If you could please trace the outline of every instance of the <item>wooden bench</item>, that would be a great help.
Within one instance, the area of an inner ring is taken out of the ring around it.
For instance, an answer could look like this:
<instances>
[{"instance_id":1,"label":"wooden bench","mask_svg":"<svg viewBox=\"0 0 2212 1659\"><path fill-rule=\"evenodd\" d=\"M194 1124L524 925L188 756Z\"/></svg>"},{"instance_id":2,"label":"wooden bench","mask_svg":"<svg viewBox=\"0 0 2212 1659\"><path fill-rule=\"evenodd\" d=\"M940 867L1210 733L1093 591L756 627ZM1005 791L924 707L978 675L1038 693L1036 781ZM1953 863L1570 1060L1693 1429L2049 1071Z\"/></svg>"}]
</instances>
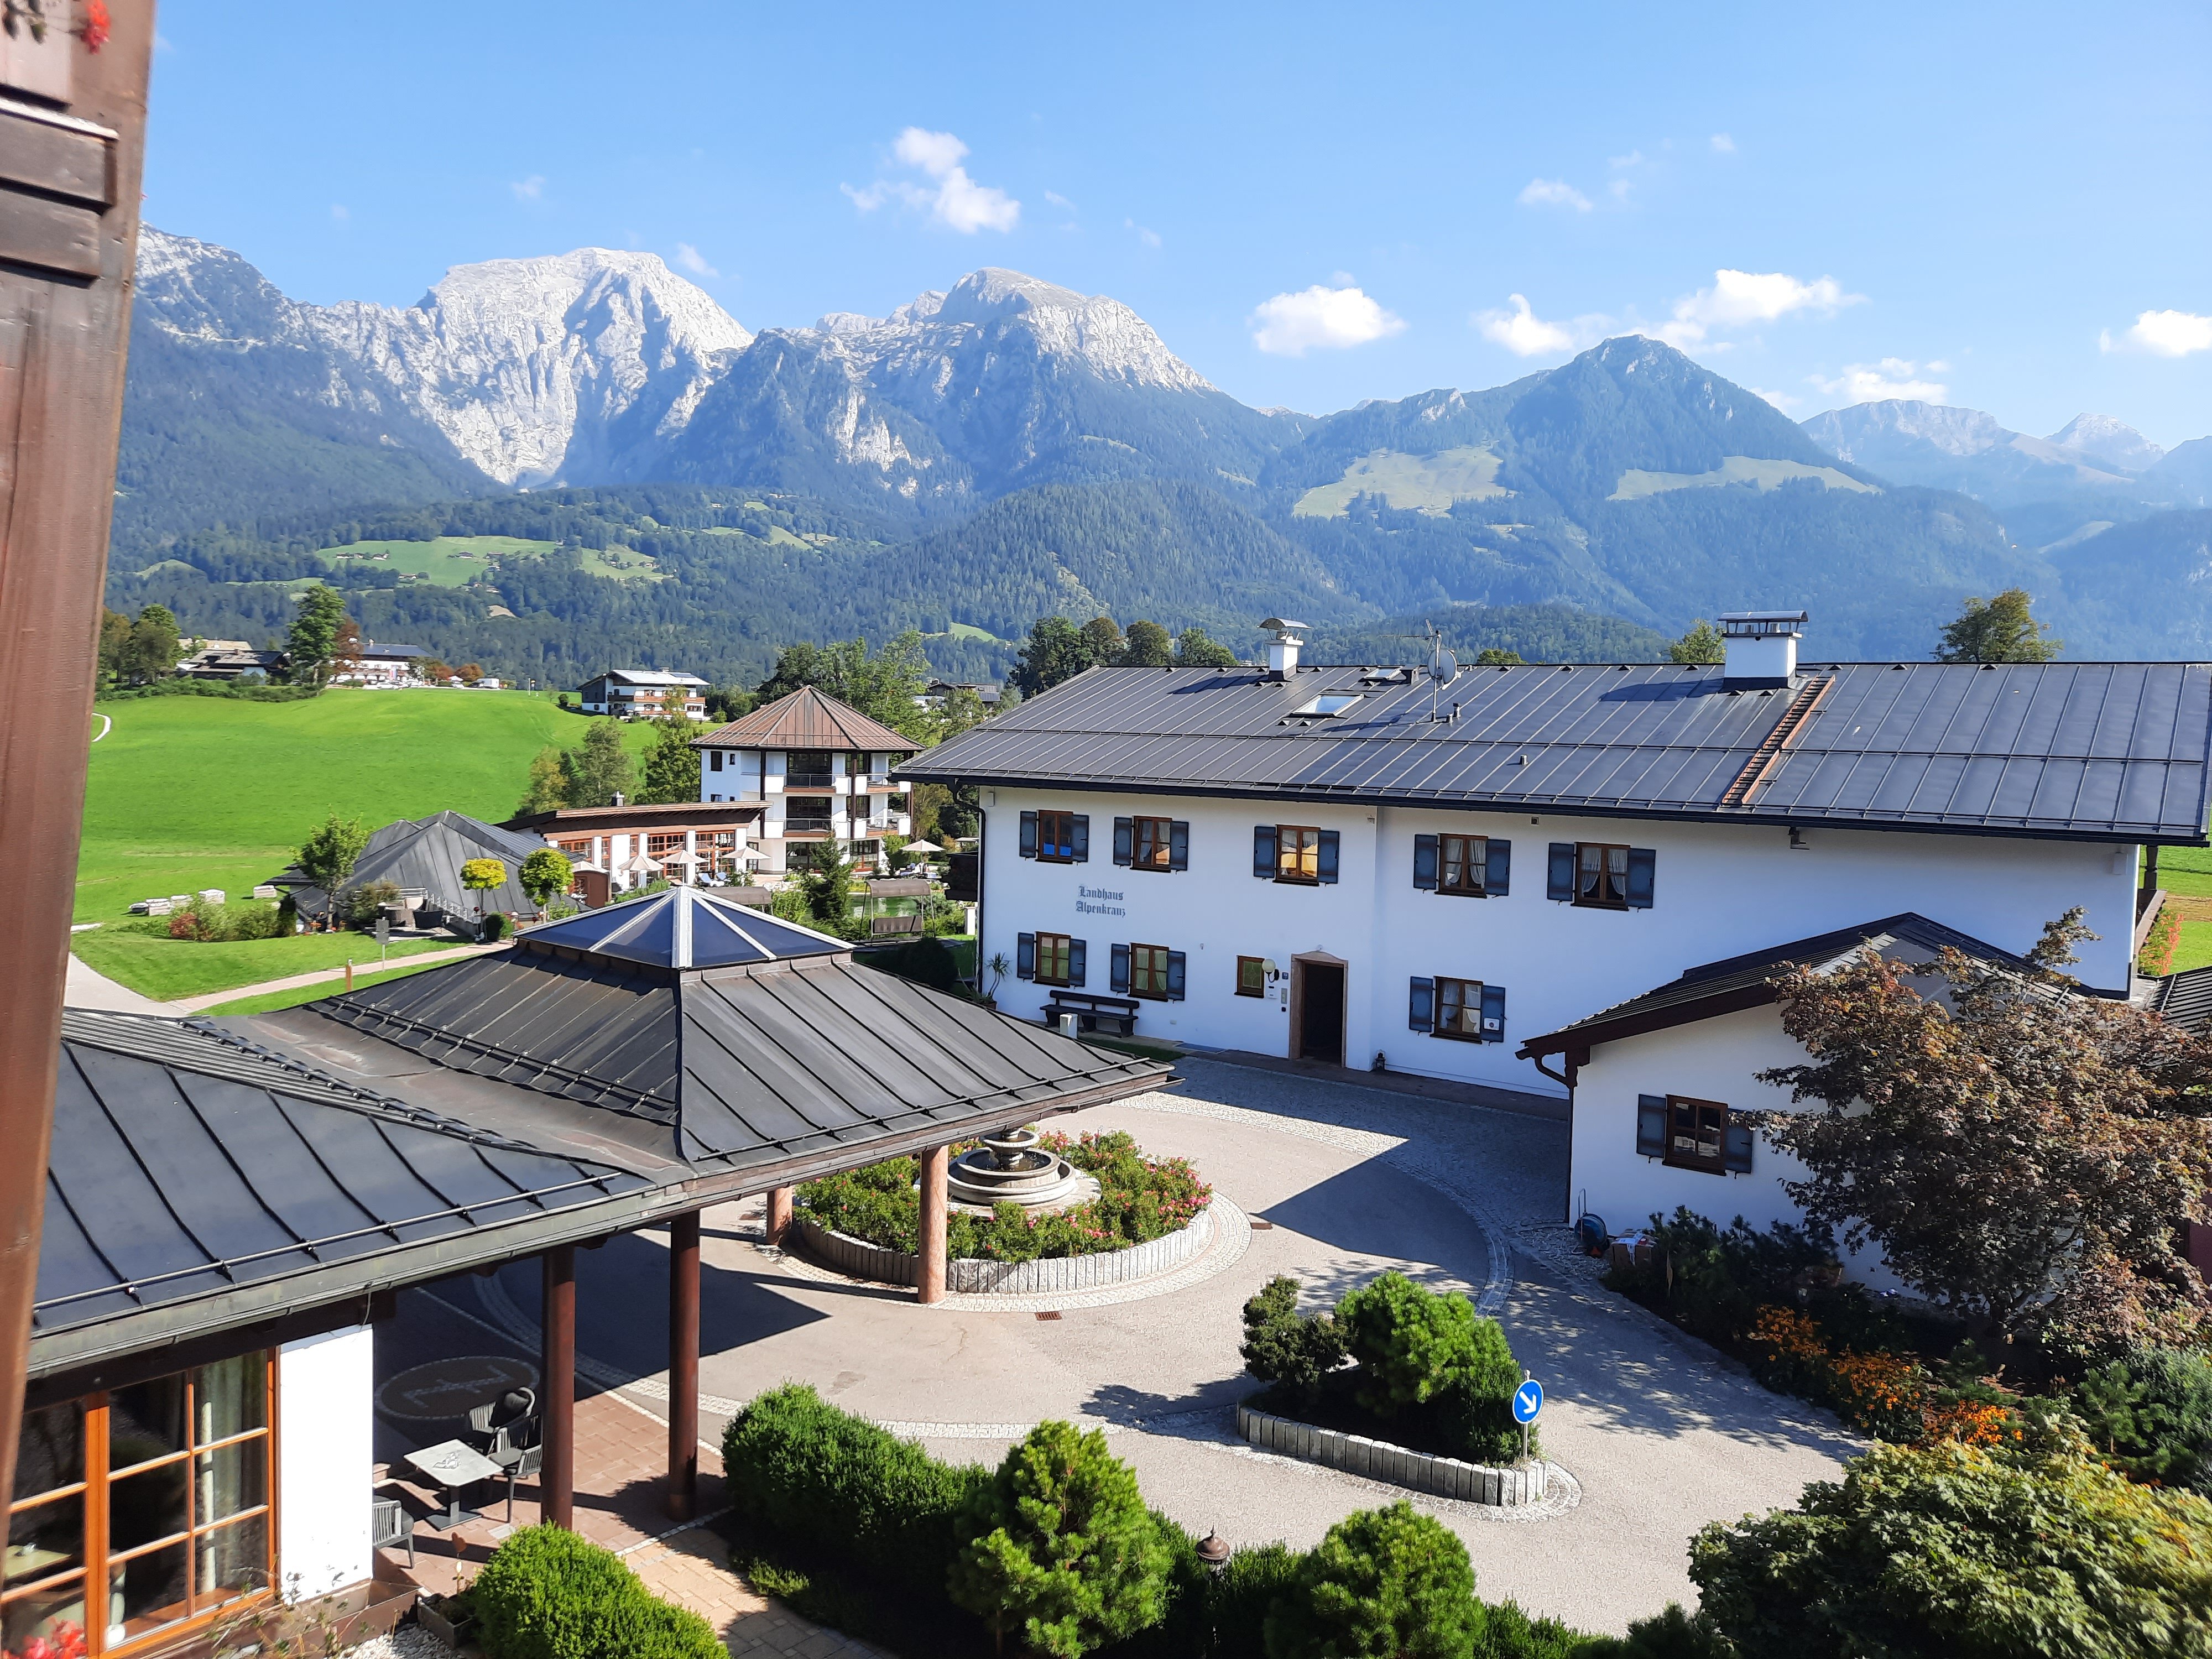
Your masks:
<instances>
[{"instance_id":1,"label":"wooden bench","mask_svg":"<svg viewBox=\"0 0 2212 1659\"><path fill-rule=\"evenodd\" d=\"M1134 1000L1062 989L1054 991L1044 1013L1047 1024L1057 1025L1061 1014L1073 1014L1078 1033L1101 1033L1126 1037L1133 1035L1140 1005Z\"/></svg>"}]
</instances>

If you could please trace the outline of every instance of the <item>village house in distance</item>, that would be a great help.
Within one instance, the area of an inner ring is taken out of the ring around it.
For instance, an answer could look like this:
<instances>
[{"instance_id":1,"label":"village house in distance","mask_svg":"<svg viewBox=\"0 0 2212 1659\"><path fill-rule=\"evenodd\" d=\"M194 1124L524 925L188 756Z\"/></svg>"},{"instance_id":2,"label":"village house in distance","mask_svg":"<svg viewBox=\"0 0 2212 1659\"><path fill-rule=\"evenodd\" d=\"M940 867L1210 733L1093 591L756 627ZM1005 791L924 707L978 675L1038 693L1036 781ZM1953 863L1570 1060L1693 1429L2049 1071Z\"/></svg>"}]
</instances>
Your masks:
<instances>
[{"instance_id":1,"label":"village house in distance","mask_svg":"<svg viewBox=\"0 0 2212 1659\"><path fill-rule=\"evenodd\" d=\"M1924 961L1948 943L2000 965L2019 962L2052 918L2077 905L2097 935L2072 970L2092 995L2148 995L2133 962L2157 903L2157 848L2206 845L2212 667L2189 663L1801 664L1802 611L1726 616L1726 664L1402 668L1301 664L1302 624L1278 619L1263 669L1096 668L904 764L902 779L977 785L984 816L980 957L1014 966L996 994L1008 1011L1182 1043L1550 1096L1573 1121L1570 1218L1585 1205L1620 1224L1676 1206L1766 1220L1788 1212L1778 1160L1729 1110L1785 1103L1755 1073L1790 1060L1764 982L1787 961L1833 962L1867 944ZM1578 1071L1606 1044L1599 1090L1577 1090ZM1714 1180L1757 1182L1759 1193L1711 1193Z\"/></svg>"},{"instance_id":2,"label":"village house in distance","mask_svg":"<svg viewBox=\"0 0 2212 1659\"><path fill-rule=\"evenodd\" d=\"M858 866L880 865L884 836L912 834L908 783L891 771L915 750L911 740L833 697L806 686L693 740L702 752L701 801L749 807L757 812L758 869L771 875L785 873L793 846L833 842Z\"/></svg>"},{"instance_id":3,"label":"village house in distance","mask_svg":"<svg viewBox=\"0 0 2212 1659\"><path fill-rule=\"evenodd\" d=\"M707 681L687 673L642 669L609 669L577 689L583 713L622 718L653 720L680 713L685 718L703 723L708 718L705 699Z\"/></svg>"}]
</instances>

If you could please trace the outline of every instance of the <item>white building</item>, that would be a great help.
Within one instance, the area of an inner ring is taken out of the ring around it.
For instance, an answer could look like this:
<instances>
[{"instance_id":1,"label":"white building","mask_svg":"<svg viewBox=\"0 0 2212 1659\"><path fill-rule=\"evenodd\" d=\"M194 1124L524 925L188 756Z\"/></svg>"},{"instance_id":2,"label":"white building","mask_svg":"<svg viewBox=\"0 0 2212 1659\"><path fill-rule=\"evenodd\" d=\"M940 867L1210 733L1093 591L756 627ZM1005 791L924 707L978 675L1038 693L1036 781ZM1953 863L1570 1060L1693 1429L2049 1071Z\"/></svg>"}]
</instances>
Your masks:
<instances>
[{"instance_id":1,"label":"white building","mask_svg":"<svg viewBox=\"0 0 2212 1659\"><path fill-rule=\"evenodd\" d=\"M757 804L761 811L757 832L761 854L756 867L770 875L785 872L794 845L834 842L855 863L880 864L884 836L912 834L907 783L892 776L892 768L914 750L913 741L836 699L806 686L692 741L702 752L701 800L707 803Z\"/></svg>"},{"instance_id":2,"label":"white building","mask_svg":"<svg viewBox=\"0 0 2212 1659\"><path fill-rule=\"evenodd\" d=\"M579 702L584 713L628 719L657 719L679 712L690 720L703 721L708 718L705 699L708 682L691 674L642 669L609 670L578 688Z\"/></svg>"},{"instance_id":3,"label":"white building","mask_svg":"<svg viewBox=\"0 0 2212 1659\"><path fill-rule=\"evenodd\" d=\"M1909 911L2014 954L2031 948L2046 921L2078 904L2098 934L2075 971L2100 994L2130 993L2144 846L2204 844L2212 672L2198 664L1797 665L1800 613L1729 617L1729 664L1521 666L1445 672L1301 666L1295 623L1281 628L1267 670L1096 669L901 767L902 778L978 785L984 810L981 958L1007 963L1000 1005L1028 1015L1104 1008L1142 1036L1565 1096L1518 1044L1672 980L1687 968Z\"/></svg>"}]
</instances>

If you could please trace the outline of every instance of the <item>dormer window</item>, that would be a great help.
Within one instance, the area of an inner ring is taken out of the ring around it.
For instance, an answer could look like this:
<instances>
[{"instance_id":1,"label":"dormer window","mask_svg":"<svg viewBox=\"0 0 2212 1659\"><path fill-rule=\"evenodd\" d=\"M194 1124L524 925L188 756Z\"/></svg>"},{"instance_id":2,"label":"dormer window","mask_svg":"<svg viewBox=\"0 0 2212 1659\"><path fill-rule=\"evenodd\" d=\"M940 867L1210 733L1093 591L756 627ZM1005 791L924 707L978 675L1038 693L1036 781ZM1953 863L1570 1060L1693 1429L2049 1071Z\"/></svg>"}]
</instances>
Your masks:
<instances>
[{"instance_id":1,"label":"dormer window","mask_svg":"<svg viewBox=\"0 0 2212 1659\"><path fill-rule=\"evenodd\" d=\"M1321 694L1292 711L1295 715L1304 717L1331 717L1342 714L1361 700L1360 695L1357 693L1335 692Z\"/></svg>"}]
</instances>

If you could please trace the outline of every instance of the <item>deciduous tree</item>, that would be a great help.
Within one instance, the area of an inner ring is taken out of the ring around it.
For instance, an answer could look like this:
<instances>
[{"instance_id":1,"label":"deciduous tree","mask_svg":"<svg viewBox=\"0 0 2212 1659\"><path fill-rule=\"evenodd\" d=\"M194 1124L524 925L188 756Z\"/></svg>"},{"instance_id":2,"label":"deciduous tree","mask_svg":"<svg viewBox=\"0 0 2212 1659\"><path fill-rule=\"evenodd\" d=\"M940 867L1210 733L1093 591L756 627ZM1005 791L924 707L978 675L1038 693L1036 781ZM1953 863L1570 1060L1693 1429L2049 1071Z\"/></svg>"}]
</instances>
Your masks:
<instances>
[{"instance_id":1,"label":"deciduous tree","mask_svg":"<svg viewBox=\"0 0 2212 1659\"><path fill-rule=\"evenodd\" d=\"M1110 617L1101 615L1085 623L1080 629L1090 665L1097 666L1118 665L1123 659L1125 641L1120 628Z\"/></svg>"},{"instance_id":2,"label":"deciduous tree","mask_svg":"<svg viewBox=\"0 0 2212 1659\"><path fill-rule=\"evenodd\" d=\"M156 603L143 607L132 626L123 654L124 676L136 684L149 684L176 673L181 647L177 620L168 609Z\"/></svg>"},{"instance_id":3,"label":"deciduous tree","mask_svg":"<svg viewBox=\"0 0 2212 1659\"><path fill-rule=\"evenodd\" d=\"M1211 638L1202 629L1193 627L1184 630L1176 639L1176 665L1182 667L1231 668L1238 665L1238 659L1233 650Z\"/></svg>"},{"instance_id":4,"label":"deciduous tree","mask_svg":"<svg viewBox=\"0 0 2212 1659\"><path fill-rule=\"evenodd\" d=\"M642 803L697 802L701 793L701 753L690 745L698 728L687 718L680 714L654 722L654 737L644 759L638 799Z\"/></svg>"},{"instance_id":5,"label":"deciduous tree","mask_svg":"<svg viewBox=\"0 0 2212 1659\"><path fill-rule=\"evenodd\" d=\"M1704 618L1698 618L1689 631L1668 647L1668 659L1673 664L1717 665L1725 661L1725 641L1720 632Z\"/></svg>"},{"instance_id":6,"label":"deciduous tree","mask_svg":"<svg viewBox=\"0 0 2212 1659\"><path fill-rule=\"evenodd\" d=\"M2030 595L2017 586L2001 592L1992 600L1968 597L1960 616L1944 628L1936 657L1938 661L1955 663L2011 662L2040 662L2052 659L2063 647L2063 641L2047 637L2050 625L2038 622L2032 615Z\"/></svg>"},{"instance_id":7,"label":"deciduous tree","mask_svg":"<svg viewBox=\"0 0 2212 1659\"><path fill-rule=\"evenodd\" d=\"M577 808L611 805L617 793L628 799L634 790L634 769L617 720L604 718L592 720L579 748L563 752L562 762L564 782L562 796L566 805Z\"/></svg>"},{"instance_id":8,"label":"deciduous tree","mask_svg":"<svg viewBox=\"0 0 2212 1659\"><path fill-rule=\"evenodd\" d=\"M568 777L564 769L562 750L550 744L540 750L531 763L526 791L516 808L517 817L554 811L567 805Z\"/></svg>"},{"instance_id":9,"label":"deciduous tree","mask_svg":"<svg viewBox=\"0 0 2212 1659\"><path fill-rule=\"evenodd\" d=\"M2129 1005L2077 994L2061 971L2086 932L2077 908L2049 926L2026 971L2009 970L1951 950L1924 968L1896 964L1871 952L1832 974L1799 968L1778 980L1784 1030L1807 1049L1809 1061L1762 1074L1820 1109L1760 1115L1765 1138L1804 1163L1808 1176L1788 1188L1811 1221L1836 1227L1853 1249L1872 1241L1904 1282L1982 1328L2008 1335L2036 1329L2085 1345L2185 1332L2212 1310L2204 1280L2177 1251L2180 1220L2204 1218L2212 1168L2212 1074L2205 1044Z\"/></svg>"},{"instance_id":10,"label":"deciduous tree","mask_svg":"<svg viewBox=\"0 0 2212 1659\"><path fill-rule=\"evenodd\" d=\"M1141 619L1132 623L1127 630L1121 660L1125 666L1165 667L1172 664L1174 658L1174 641L1169 632L1157 623Z\"/></svg>"},{"instance_id":11,"label":"deciduous tree","mask_svg":"<svg viewBox=\"0 0 2212 1659\"><path fill-rule=\"evenodd\" d=\"M766 702L810 685L922 744L928 741L934 714L917 705L933 675L918 631L910 629L885 642L871 656L864 637L820 647L804 642L782 647L775 672L758 689L758 701Z\"/></svg>"},{"instance_id":12,"label":"deciduous tree","mask_svg":"<svg viewBox=\"0 0 2212 1659\"><path fill-rule=\"evenodd\" d=\"M327 918L368 842L370 832L360 819L341 819L333 810L301 844L295 860L303 876L325 896L325 915Z\"/></svg>"},{"instance_id":13,"label":"deciduous tree","mask_svg":"<svg viewBox=\"0 0 2212 1659\"><path fill-rule=\"evenodd\" d=\"M555 895L566 892L574 880L573 866L567 856L556 848L548 847L532 851L523 860L518 871L519 884L536 905L542 910Z\"/></svg>"},{"instance_id":14,"label":"deciduous tree","mask_svg":"<svg viewBox=\"0 0 2212 1659\"><path fill-rule=\"evenodd\" d=\"M1067 618L1055 615L1043 617L1036 622L1010 675L1010 683L1025 696L1034 696L1072 678L1093 665L1085 637Z\"/></svg>"}]
</instances>

